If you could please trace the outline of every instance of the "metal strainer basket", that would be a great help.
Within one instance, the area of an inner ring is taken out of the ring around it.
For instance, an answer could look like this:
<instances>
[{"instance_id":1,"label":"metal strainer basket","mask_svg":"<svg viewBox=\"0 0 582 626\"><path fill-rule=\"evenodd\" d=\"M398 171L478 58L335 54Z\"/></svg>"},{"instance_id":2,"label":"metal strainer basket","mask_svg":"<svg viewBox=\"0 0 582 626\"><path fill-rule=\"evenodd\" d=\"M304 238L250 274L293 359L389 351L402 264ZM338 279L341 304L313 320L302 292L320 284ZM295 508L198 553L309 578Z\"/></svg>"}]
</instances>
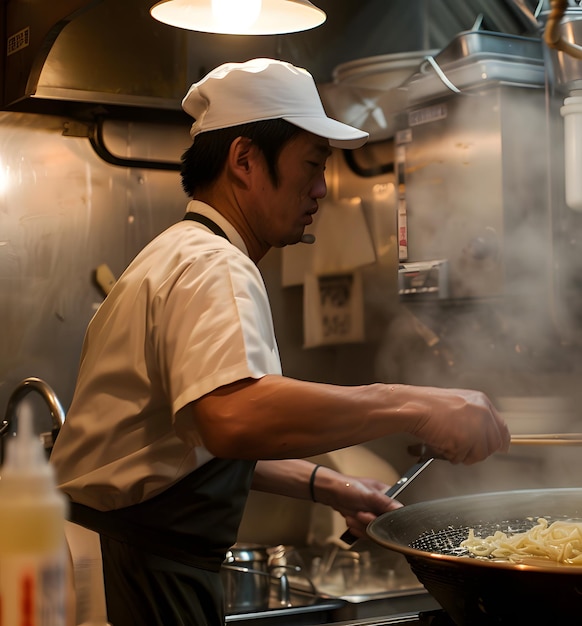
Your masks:
<instances>
[{"instance_id":1,"label":"metal strainer basket","mask_svg":"<svg viewBox=\"0 0 582 626\"><path fill-rule=\"evenodd\" d=\"M494 535L497 530L509 535L526 532L536 524L538 518L530 518L526 520L522 519L485 524L476 524L471 526L455 527L449 527L435 531L428 531L422 534L415 540L410 543L410 547L422 551L452 556L473 558L470 552L460 545L468 536L470 529L474 531L476 537L485 537ZM549 518L545 516L550 524L557 518Z\"/></svg>"}]
</instances>

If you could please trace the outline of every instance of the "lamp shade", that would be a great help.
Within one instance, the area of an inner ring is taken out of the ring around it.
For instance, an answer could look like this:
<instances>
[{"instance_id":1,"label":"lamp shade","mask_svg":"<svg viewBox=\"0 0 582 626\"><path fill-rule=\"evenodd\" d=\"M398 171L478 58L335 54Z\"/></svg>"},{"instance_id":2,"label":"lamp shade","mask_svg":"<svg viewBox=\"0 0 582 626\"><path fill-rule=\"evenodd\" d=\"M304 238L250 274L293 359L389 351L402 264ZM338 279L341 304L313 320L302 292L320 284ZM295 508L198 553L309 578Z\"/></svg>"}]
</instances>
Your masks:
<instances>
[{"instance_id":1,"label":"lamp shade","mask_svg":"<svg viewBox=\"0 0 582 626\"><path fill-rule=\"evenodd\" d=\"M310 29L320 25L326 20L326 13L307 0L160 0L150 10L152 17L168 25L190 30L223 34L248 35L270 35L296 32Z\"/></svg>"}]
</instances>

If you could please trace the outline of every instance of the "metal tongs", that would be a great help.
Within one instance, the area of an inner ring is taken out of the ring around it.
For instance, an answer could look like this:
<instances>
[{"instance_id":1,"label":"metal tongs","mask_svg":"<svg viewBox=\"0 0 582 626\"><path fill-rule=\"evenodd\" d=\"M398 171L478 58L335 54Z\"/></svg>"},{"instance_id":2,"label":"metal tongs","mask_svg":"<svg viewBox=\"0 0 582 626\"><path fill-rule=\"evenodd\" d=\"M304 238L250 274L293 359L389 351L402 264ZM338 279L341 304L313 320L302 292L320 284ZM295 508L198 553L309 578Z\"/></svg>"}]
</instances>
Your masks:
<instances>
[{"instance_id":1,"label":"metal tongs","mask_svg":"<svg viewBox=\"0 0 582 626\"><path fill-rule=\"evenodd\" d=\"M406 471L384 494L389 497L395 498L424 470L431 464L435 457L431 455L426 447L422 445L420 446L409 446L409 452L419 454L420 456L419 460ZM359 539L348 530L341 535L340 540L351 546Z\"/></svg>"}]
</instances>

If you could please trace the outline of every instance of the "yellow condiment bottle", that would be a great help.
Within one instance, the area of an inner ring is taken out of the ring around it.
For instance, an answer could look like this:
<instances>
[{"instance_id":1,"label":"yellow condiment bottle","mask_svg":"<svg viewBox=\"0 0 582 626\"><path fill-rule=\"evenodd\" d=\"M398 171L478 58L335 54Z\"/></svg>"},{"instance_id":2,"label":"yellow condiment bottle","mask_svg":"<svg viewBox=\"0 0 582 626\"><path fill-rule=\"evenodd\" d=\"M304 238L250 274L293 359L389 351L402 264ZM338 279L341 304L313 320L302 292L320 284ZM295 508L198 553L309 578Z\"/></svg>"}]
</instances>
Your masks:
<instances>
[{"instance_id":1,"label":"yellow condiment bottle","mask_svg":"<svg viewBox=\"0 0 582 626\"><path fill-rule=\"evenodd\" d=\"M64 523L66 515L66 502L64 496L57 490L53 470L47 461L40 438L33 433L32 416L24 405L18 416L16 436L10 438L7 443L6 459L0 470L0 626L66 626L66 547L64 531Z\"/></svg>"}]
</instances>

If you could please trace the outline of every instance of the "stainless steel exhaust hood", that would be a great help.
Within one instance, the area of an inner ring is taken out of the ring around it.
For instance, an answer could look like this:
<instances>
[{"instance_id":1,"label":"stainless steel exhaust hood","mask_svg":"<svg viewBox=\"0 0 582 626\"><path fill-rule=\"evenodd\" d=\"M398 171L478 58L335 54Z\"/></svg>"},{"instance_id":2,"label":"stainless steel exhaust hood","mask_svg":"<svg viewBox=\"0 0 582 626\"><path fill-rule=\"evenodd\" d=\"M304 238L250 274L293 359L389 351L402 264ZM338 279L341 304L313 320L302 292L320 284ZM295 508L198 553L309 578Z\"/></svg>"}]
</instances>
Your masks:
<instances>
[{"instance_id":1,"label":"stainless steel exhaust hood","mask_svg":"<svg viewBox=\"0 0 582 626\"><path fill-rule=\"evenodd\" d=\"M3 60L3 109L39 112L63 110L63 103L89 104L116 105L167 110L177 109L186 84L186 33L158 23L149 16L147 4L140 0L65 0L26 2L16 0L4 3L4 30L7 34L6 55Z\"/></svg>"},{"instance_id":2,"label":"stainless steel exhaust hood","mask_svg":"<svg viewBox=\"0 0 582 626\"><path fill-rule=\"evenodd\" d=\"M254 56L275 56L308 68L319 83L328 82L336 65L355 59L377 55L444 47L459 31L469 29L476 16L482 12L491 31L514 32L519 28L514 11L508 10L507 0L389 0L318 0L318 4L328 15L328 21L316 30L287 35L249 37L195 33L159 23L150 16L149 9L154 0L0 0L0 32L5 33L4 48L0 58L2 76L1 109L95 116L95 111L155 112L157 120L164 114L182 116L180 101L190 84L216 65L225 61L245 60Z\"/></svg>"},{"instance_id":3,"label":"stainless steel exhaust hood","mask_svg":"<svg viewBox=\"0 0 582 626\"><path fill-rule=\"evenodd\" d=\"M157 117L164 112L181 114L180 102L190 84L216 65L228 60L241 60L255 56L275 56L281 53L280 39L276 36L246 37L195 33L163 24L153 19L148 11L155 0L1 0L0 32L7 33L2 59L3 91L0 105L1 109L34 112L95 111L98 104L105 110L155 111ZM301 34L291 35L284 45L286 57L301 56L291 52L289 45L301 50Z\"/></svg>"}]
</instances>

